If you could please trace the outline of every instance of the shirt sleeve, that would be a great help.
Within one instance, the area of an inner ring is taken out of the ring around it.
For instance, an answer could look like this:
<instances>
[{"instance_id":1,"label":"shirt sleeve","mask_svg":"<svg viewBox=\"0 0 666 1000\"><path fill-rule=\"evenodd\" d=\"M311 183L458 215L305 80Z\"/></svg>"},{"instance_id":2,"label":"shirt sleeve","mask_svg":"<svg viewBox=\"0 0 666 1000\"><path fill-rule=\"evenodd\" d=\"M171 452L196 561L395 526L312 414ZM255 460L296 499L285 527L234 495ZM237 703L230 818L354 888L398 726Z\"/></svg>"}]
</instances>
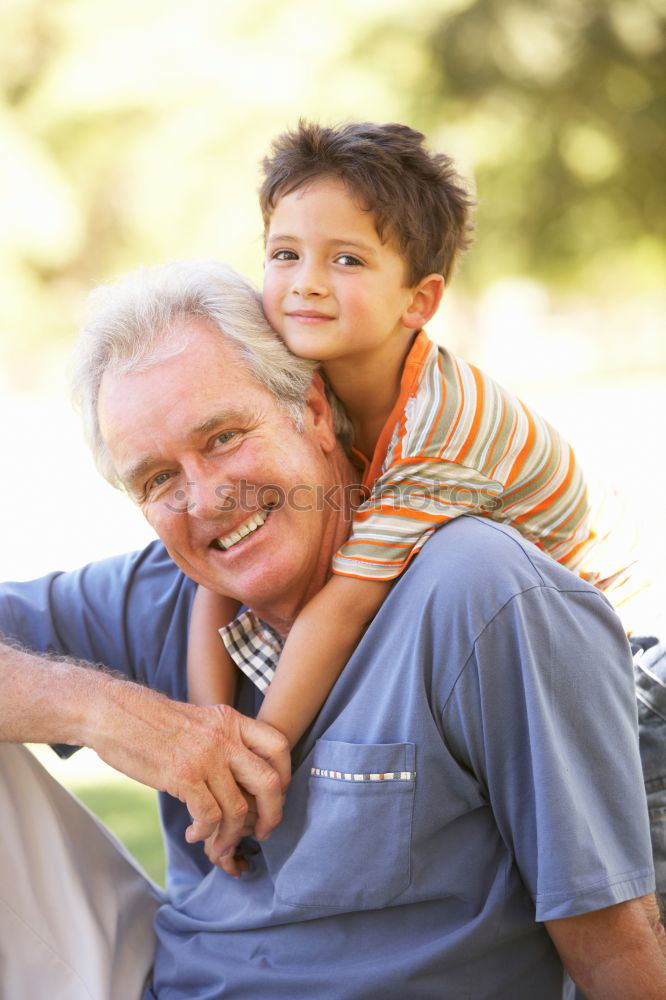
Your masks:
<instances>
[{"instance_id":1,"label":"shirt sleeve","mask_svg":"<svg viewBox=\"0 0 666 1000\"><path fill-rule=\"evenodd\" d=\"M483 631L444 709L442 722L453 753L477 776L499 828L535 904L535 919L542 921L582 914L654 891L654 879L646 802L638 746L636 709L630 653L618 620L600 594L537 587L513 598Z\"/></svg>"},{"instance_id":2,"label":"shirt sleeve","mask_svg":"<svg viewBox=\"0 0 666 1000\"><path fill-rule=\"evenodd\" d=\"M143 550L93 563L73 572L55 572L33 581L0 584L0 631L7 638L37 652L52 652L102 664L179 699L186 697L185 662L188 620L195 585L180 572L159 542L153 542Z\"/></svg>"}]
</instances>

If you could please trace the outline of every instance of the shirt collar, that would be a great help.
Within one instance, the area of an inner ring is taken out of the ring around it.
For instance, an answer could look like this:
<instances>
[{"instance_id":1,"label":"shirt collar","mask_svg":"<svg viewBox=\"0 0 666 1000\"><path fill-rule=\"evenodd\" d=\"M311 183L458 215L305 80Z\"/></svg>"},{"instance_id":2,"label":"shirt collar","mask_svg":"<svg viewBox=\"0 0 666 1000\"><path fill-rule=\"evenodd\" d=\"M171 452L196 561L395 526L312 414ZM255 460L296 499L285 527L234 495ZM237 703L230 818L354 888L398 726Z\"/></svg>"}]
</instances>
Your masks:
<instances>
[{"instance_id":1,"label":"shirt collar","mask_svg":"<svg viewBox=\"0 0 666 1000\"><path fill-rule=\"evenodd\" d=\"M381 432L373 455L370 461L357 451L354 457L363 459L363 485L370 488L379 477L397 424L403 420L407 401L416 391L431 352L436 347L424 331L420 330L416 335L403 366L399 395Z\"/></svg>"}]
</instances>

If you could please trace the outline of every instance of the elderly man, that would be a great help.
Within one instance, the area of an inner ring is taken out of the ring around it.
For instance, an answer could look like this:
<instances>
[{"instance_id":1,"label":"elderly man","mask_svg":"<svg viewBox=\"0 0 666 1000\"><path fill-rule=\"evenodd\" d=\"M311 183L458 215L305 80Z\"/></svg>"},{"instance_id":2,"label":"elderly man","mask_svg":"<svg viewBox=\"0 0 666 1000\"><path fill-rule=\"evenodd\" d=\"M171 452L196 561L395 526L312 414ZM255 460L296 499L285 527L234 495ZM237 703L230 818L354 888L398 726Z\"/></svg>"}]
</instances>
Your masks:
<instances>
[{"instance_id":1,"label":"elderly man","mask_svg":"<svg viewBox=\"0 0 666 1000\"><path fill-rule=\"evenodd\" d=\"M98 299L79 351L79 396L99 466L134 498L163 541L144 552L4 589L0 624L9 638L60 657L45 659L10 645L3 647L0 739L91 746L112 765L159 790L168 852L169 890L164 900L102 838L14 747L6 747L1 779L12 806L3 810L5 850L0 944L9 974L9 997L35 995L36 972L11 959L9 942L34 937L50 956L49 997L138 996L152 957L150 922L157 902L155 959L144 996L164 999L229 997L344 1000L474 996L523 1000L571 997L573 976L590 999L644 1000L666 996L666 972L637 747L631 666L625 636L603 597L508 529L476 518L461 518L433 537L398 581L294 756L283 818L277 827L289 766L281 736L229 708L185 705L185 643L193 580L240 600L247 608L230 627L238 658L259 664L275 657L297 611L326 579L332 555L349 529L339 490L354 483L354 471L337 439L325 390L307 364L290 358L264 324L256 294L221 265L174 265L127 280ZM256 835L243 840L246 874L235 880L210 864L195 840L209 837L208 852L217 861L251 824L237 783L257 801ZM59 877L61 893L78 883L71 911L47 893ZM238 707L251 714L260 696L244 679ZM95 670L65 657L102 662L125 676ZM67 952L61 923L86 943ZM102 929L87 965L91 924Z\"/></svg>"}]
</instances>

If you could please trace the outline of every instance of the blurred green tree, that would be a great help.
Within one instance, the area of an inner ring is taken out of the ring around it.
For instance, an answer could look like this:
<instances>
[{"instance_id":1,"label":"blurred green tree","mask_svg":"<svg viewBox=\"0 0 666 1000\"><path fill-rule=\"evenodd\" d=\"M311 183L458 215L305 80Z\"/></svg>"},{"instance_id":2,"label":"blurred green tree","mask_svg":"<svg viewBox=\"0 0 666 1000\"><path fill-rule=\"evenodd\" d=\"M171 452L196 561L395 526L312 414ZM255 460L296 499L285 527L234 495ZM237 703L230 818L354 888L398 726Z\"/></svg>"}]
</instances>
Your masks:
<instances>
[{"instance_id":1,"label":"blurred green tree","mask_svg":"<svg viewBox=\"0 0 666 1000\"><path fill-rule=\"evenodd\" d=\"M329 88L329 65L368 19L383 18L383 11L364 13L353 0L340 0L334 7L318 10L307 0L292 0L278 8L267 0L247 0L243 5L215 0L141 0L1 0L0 35L5 42L0 68L0 371L23 372L26 384L41 363L48 372L47 343L70 338L79 321L84 295L93 284L139 264L180 256L220 256L257 277L261 275L261 222L256 196L260 160L272 135L300 114L345 116L358 106L359 82L380 104L386 85L375 94L368 79L359 79L354 67L338 75L336 89Z\"/></svg>"},{"instance_id":2,"label":"blurred green tree","mask_svg":"<svg viewBox=\"0 0 666 1000\"><path fill-rule=\"evenodd\" d=\"M26 357L47 338L70 333L81 289L112 269L129 237L130 226L118 195L126 168L122 153L147 120L141 101L129 106L82 107L80 102L67 103L62 85L64 69L75 57L85 41L85 22L77 24L77 9L69 0L6 0L0 7L0 35L7 41L0 66L0 293L0 330L6 357ZM97 82L92 76L77 83L81 96Z\"/></svg>"},{"instance_id":3,"label":"blurred green tree","mask_svg":"<svg viewBox=\"0 0 666 1000\"><path fill-rule=\"evenodd\" d=\"M558 284L578 283L615 290L625 282L624 293L663 286L666 269L666 2L658 0L451 0L446 9L433 5L430 17L395 17L359 44L357 54L395 74L397 45L420 52L419 73L410 72L411 107L409 117L435 142L473 169L479 199L478 226L482 236L465 269L467 279L477 286L503 274L530 274Z\"/></svg>"},{"instance_id":4,"label":"blurred green tree","mask_svg":"<svg viewBox=\"0 0 666 1000\"><path fill-rule=\"evenodd\" d=\"M242 5L211 0L142 0L1 0L0 36L6 41L0 66L0 365L9 370L21 365L28 382L47 341L72 337L88 287L116 272L168 257L217 255L260 277L261 227L255 196L259 161L272 135L303 114L329 122L352 117L405 120L423 128L433 145L451 151L465 171L474 175L479 195L479 241L461 276L475 290L506 274L526 274L599 292L640 294L663 286L666 267L666 145L663 140L666 104L666 0L413 0L407 8L400 0L364 5L342 0L332 7L293 0L278 8L268 0L249 0Z\"/></svg>"}]
</instances>

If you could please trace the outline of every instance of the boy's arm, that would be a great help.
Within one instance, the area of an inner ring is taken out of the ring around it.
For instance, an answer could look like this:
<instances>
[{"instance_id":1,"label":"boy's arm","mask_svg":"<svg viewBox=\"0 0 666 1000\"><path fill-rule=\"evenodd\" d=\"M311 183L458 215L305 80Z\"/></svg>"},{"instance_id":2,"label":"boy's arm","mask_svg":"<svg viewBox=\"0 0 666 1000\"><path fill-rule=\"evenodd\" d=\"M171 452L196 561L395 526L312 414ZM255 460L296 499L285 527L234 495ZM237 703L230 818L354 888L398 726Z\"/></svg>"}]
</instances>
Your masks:
<instances>
[{"instance_id":1,"label":"boy's arm","mask_svg":"<svg viewBox=\"0 0 666 1000\"><path fill-rule=\"evenodd\" d=\"M361 637L365 628L377 613L390 589L391 583L333 576L324 587L301 611L290 631L275 674L258 715L259 721L268 723L284 735L292 748L314 719ZM209 860L235 878L248 869L247 862L228 848L228 841L212 836L205 847ZM253 805L250 801L249 808L251 814Z\"/></svg>"},{"instance_id":2,"label":"boy's arm","mask_svg":"<svg viewBox=\"0 0 666 1000\"><path fill-rule=\"evenodd\" d=\"M290 631L275 674L258 717L283 733L292 748L314 719L365 630L381 606L391 587L391 582L371 581L334 575L324 587L301 611Z\"/></svg>"},{"instance_id":3,"label":"boy's arm","mask_svg":"<svg viewBox=\"0 0 666 1000\"><path fill-rule=\"evenodd\" d=\"M568 972L589 1000L659 1000L666 996L666 935L659 918L658 906L654 896L645 896L579 916L546 922L546 927Z\"/></svg>"},{"instance_id":4,"label":"boy's arm","mask_svg":"<svg viewBox=\"0 0 666 1000\"><path fill-rule=\"evenodd\" d=\"M237 602L199 586L196 593L192 607L188 637L187 662L188 700L196 705L219 704L233 704L236 690L237 668L229 656L218 633L218 629L232 620L237 613L239 606Z\"/></svg>"}]
</instances>

